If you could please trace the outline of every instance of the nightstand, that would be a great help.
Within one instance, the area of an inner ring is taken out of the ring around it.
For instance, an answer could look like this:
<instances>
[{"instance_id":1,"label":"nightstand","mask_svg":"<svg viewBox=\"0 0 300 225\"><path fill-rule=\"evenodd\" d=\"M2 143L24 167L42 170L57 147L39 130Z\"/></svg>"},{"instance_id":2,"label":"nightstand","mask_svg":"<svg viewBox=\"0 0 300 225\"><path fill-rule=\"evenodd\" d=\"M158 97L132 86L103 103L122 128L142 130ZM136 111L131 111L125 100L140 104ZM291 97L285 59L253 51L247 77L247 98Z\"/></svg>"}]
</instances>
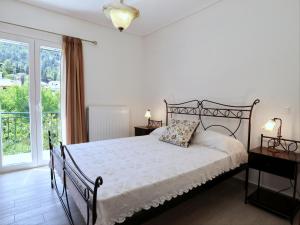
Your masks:
<instances>
[{"instance_id":1,"label":"nightstand","mask_svg":"<svg viewBox=\"0 0 300 225\"><path fill-rule=\"evenodd\" d=\"M300 154L292 152L273 152L269 151L267 147L260 147L250 150L248 157L248 166L246 170L246 181L245 202L252 204L270 212L290 220L292 224L295 216L300 208L300 202L296 199L297 185L298 165L300 161ZM293 182L293 198L286 195L261 187L261 172L265 172L282 177L289 179L292 184ZM249 169L254 169L258 171L258 180L256 190L248 196L248 189Z\"/></svg>"},{"instance_id":2,"label":"nightstand","mask_svg":"<svg viewBox=\"0 0 300 225\"><path fill-rule=\"evenodd\" d=\"M148 135L157 128L155 127L142 126L138 126L136 127L135 128L135 136L139 136Z\"/></svg>"}]
</instances>

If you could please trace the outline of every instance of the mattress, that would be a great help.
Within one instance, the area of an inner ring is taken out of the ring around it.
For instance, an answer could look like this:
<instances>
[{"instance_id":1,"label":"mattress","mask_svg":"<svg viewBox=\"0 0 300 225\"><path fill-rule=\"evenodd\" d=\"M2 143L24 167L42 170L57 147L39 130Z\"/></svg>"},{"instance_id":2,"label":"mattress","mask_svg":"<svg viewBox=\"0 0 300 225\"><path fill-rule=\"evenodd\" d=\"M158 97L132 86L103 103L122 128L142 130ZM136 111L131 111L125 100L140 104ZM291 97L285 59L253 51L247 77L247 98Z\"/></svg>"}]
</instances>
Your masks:
<instances>
[{"instance_id":1,"label":"mattress","mask_svg":"<svg viewBox=\"0 0 300 225\"><path fill-rule=\"evenodd\" d=\"M165 202L185 193L196 187L201 185L223 173L231 170L247 162L247 153L245 149L236 150L229 153L194 144L188 148L184 148L159 141L157 136L153 135L146 136L126 138L93 142L67 146L76 162L83 172L93 181L100 175L103 179L103 185L98 189L97 208L97 225L111 225L124 222L126 218L144 209L147 210L153 207L157 207ZM68 189L70 193L85 219L86 219L86 206L72 184L68 181ZM61 175L61 169L56 162L56 171ZM55 160L59 160L56 156Z\"/></svg>"}]
</instances>

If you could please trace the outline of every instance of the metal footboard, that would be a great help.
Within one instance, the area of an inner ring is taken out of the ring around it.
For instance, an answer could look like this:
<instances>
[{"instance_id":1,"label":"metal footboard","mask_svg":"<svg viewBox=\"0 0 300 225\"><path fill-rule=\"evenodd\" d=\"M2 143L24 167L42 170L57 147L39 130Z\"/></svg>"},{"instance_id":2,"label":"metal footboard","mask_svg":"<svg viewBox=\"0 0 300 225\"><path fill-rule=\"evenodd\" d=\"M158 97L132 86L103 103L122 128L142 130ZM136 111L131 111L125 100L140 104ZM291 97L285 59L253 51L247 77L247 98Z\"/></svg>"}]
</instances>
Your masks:
<instances>
[{"instance_id":1,"label":"metal footboard","mask_svg":"<svg viewBox=\"0 0 300 225\"><path fill-rule=\"evenodd\" d=\"M84 174L78 166L75 161L67 147L67 146L60 144L60 151L55 151L53 145L51 135L50 130L48 133L49 137L50 159L50 168L51 184L51 188L55 190L71 225L75 225L74 224L69 202L68 189L68 183L74 186L79 195L86 204L86 224L88 225L96 223L97 217L97 198L98 190L103 183L103 180L101 176L97 177L95 181L93 181ZM61 176L63 185L62 190L59 190L56 177L55 169L55 165L61 167ZM61 160L54 160L59 159Z\"/></svg>"}]
</instances>

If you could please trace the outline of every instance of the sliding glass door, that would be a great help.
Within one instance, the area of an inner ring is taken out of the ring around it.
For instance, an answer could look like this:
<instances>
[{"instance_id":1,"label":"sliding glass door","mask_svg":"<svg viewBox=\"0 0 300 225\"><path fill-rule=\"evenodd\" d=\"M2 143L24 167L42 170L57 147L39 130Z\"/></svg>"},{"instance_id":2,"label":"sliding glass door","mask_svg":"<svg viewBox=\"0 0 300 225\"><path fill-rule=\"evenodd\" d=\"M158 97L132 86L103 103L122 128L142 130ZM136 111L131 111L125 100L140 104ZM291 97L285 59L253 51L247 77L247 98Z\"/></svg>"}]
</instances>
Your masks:
<instances>
[{"instance_id":1,"label":"sliding glass door","mask_svg":"<svg viewBox=\"0 0 300 225\"><path fill-rule=\"evenodd\" d=\"M41 165L47 161L49 157L47 138L47 131L50 130L55 136L56 143L61 138L60 101L61 59L61 50L58 45L48 42L40 41L8 34L0 33L0 172L17 169L32 167Z\"/></svg>"}]
</instances>

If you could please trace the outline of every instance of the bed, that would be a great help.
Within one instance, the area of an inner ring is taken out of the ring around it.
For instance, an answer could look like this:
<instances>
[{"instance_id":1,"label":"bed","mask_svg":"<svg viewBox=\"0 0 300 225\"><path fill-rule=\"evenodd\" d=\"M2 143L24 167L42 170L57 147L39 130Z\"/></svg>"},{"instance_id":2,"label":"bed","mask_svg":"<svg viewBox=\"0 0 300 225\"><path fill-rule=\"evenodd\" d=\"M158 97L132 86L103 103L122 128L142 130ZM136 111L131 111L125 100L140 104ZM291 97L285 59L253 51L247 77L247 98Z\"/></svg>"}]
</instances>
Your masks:
<instances>
[{"instance_id":1,"label":"bed","mask_svg":"<svg viewBox=\"0 0 300 225\"><path fill-rule=\"evenodd\" d=\"M73 220L69 204L69 194L73 198L87 224L104 225L112 225L118 223L125 223L142 214L146 214L200 187L204 186L225 175L232 175L244 169L247 163L247 151L249 151L251 132L251 120L253 108L260 100L255 100L251 106L231 106L206 100L202 101L194 100L178 104L170 104L165 101L166 107L166 123L168 124L169 118L176 115L193 117L199 120L203 130L214 128L220 128L227 132L229 136L236 138L243 122L247 120L247 137L246 148L233 147L226 151L194 143L187 149L159 141L160 132L155 132L146 136L125 138L72 145L61 145L59 149L52 146L51 135L49 135L49 140L51 152L51 185L56 191L71 224L75 224ZM59 191L56 175L59 175L63 183L63 190ZM215 117L219 123L203 121L208 117ZM231 120L235 121L235 126L232 126Z\"/></svg>"}]
</instances>

